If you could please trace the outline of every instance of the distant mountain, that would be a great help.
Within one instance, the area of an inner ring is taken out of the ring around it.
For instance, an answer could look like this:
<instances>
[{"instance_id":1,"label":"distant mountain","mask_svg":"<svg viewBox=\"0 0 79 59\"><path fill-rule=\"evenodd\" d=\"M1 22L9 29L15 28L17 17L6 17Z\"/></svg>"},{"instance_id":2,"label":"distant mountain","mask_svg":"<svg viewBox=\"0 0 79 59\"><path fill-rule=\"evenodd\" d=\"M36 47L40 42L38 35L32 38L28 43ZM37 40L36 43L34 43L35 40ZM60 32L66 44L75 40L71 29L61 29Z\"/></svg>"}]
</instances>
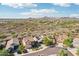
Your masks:
<instances>
[{"instance_id":1,"label":"distant mountain","mask_svg":"<svg viewBox=\"0 0 79 59\"><path fill-rule=\"evenodd\" d=\"M79 18L73 17L44 17L40 18L0 18L0 21L9 21L16 20L14 21L19 20L52 20L63 19L63 20L70 19L79 20Z\"/></svg>"}]
</instances>

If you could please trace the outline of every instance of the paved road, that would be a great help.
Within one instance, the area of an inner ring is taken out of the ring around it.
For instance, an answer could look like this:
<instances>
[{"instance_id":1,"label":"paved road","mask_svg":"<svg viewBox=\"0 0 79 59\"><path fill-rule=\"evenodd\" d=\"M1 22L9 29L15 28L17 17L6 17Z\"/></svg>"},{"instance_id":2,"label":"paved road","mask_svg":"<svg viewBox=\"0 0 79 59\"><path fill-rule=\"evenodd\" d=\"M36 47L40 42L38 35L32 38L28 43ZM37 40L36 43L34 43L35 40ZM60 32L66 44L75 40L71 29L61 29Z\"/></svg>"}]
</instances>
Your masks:
<instances>
[{"instance_id":1,"label":"paved road","mask_svg":"<svg viewBox=\"0 0 79 59\"><path fill-rule=\"evenodd\" d=\"M60 49L63 49L59 47L49 47L44 50L37 52L24 55L25 56L47 56L55 54L57 54ZM74 56L69 52L68 50L68 55L70 56Z\"/></svg>"}]
</instances>

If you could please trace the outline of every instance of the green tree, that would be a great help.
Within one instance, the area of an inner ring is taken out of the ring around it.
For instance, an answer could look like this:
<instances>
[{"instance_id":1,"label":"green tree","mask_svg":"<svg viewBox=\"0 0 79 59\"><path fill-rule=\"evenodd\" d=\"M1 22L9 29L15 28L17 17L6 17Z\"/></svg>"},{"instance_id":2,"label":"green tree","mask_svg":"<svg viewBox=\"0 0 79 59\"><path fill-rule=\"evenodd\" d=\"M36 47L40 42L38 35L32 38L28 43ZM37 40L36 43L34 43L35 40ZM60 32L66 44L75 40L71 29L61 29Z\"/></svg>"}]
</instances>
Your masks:
<instances>
[{"instance_id":1,"label":"green tree","mask_svg":"<svg viewBox=\"0 0 79 59\"><path fill-rule=\"evenodd\" d=\"M14 54L13 53L9 53L7 50L3 49L4 50L0 50L0 56L13 56Z\"/></svg>"},{"instance_id":2,"label":"green tree","mask_svg":"<svg viewBox=\"0 0 79 59\"><path fill-rule=\"evenodd\" d=\"M73 47L73 43L72 45L73 41L73 40L70 36L69 38L65 39L63 43L65 46L69 47Z\"/></svg>"},{"instance_id":3,"label":"green tree","mask_svg":"<svg viewBox=\"0 0 79 59\"><path fill-rule=\"evenodd\" d=\"M17 51L20 55L21 54L24 52L25 46L22 45L24 44L20 44Z\"/></svg>"},{"instance_id":4,"label":"green tree","mask_svg":"<svg viewBox=\"0 0 79 59\"><path fill-rule=\"evenodd\" d=\"M68 54L67 50L62 49L62 51L61 49L58 53L58 56L68 56Z\"/></svg>"},{"instance_id":5,"label":"green tree","mask_svg":"<svg viewBox=\"0 0 79 59\"><path fill-rule=\"evenodd\" d=\"M53 40L48 37L44 37L43 44L47 45L45 46L53 45Z\"/></svg>"}]
</instances>

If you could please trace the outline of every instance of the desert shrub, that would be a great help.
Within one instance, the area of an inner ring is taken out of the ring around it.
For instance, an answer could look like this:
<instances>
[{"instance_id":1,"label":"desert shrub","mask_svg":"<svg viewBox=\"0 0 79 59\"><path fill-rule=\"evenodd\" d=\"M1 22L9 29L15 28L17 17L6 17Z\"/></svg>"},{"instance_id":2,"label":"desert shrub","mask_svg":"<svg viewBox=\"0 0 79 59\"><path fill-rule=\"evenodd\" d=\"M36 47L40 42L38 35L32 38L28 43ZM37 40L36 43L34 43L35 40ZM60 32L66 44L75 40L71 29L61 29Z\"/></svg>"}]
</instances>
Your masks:
<instances>
[{"instance_id":1,"label":"desert shrub","mask_svg":"<svg viewBox=\"0 0 79 59\"><path fill-rule=\"evenodd\" d=\"M21 54L24 52L25 48L26 47L22 45L24 44L20 44L17 51L20 55Z\"/></svg>"},{"instance_id":2,"label":"desert shrub","mask_svg":"<svg viewBox=\"0 0 79 59\"><path fill-rule=\"evenodd\" d=\"M67 50L62 49L62 51L61 49L58 53L58 56L68 56L68 54Z\"/></svg>"},{"instance_id":3,"label":"desert shrub","mask_svg":"<svg viewBox=\"0 0 79 59\"><path fill-rule=\"evenodd\" d=\"M48 37L44 37L43 44L46 44L44 45L49 46L53 44L53 40Z\"/></svg>"},{"instance_id":4,"label":"desert shrub","mask_svg":"<svg viewBox=\"0 0 79 59\"><path fill-rule=\"evenodd\" d=\"M76 53L78 56L79 54L79 48L77 48Z\"/></svg>"},{"instance_id":5,"label":"desert shrub","mask_svg":"<svg viewBox=\"0 0 79 59\"><path fill-rule=\"evenodd\" d=\"M69 38L65 39L63 42L64 45L68 47L73 47L73 43L72 45L73 41L73 40L70 36Z\"/></svg>"},{"instance_id":6,"label":"desert shrub","mask_svg":"<svg viewBox=\"0 0 79 59\"><path fill-rule=\"evenodd\" d=\"M13 56L14 54L13 53L9 53L7 50L3 49L4 50L0 50L0 56Z\"/></svg>"}]
</instances>

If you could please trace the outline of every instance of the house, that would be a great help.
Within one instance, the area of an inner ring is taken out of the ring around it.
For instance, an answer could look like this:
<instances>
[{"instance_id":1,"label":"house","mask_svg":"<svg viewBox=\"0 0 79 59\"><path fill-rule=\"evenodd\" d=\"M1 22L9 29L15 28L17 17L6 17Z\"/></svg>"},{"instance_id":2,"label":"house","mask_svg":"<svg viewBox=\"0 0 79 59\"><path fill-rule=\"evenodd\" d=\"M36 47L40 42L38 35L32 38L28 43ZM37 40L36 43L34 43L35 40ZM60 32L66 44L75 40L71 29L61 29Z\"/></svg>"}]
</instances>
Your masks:
<instances>
[{"instance_id":1,"label":"house","mask_svg":"<svg viewBox=\"0 0 79 59\"><path fill-rule=\"evenodd\" d=\"M43 36L37 36L33 38L33 40L39 42L39 43L42 42L43 38Z\"/></svg>"},{"instance_id":2,"label":"house","mask_svg":"<svg viewBox=\"0 0 79 59\"><path fill-rule=\"evenodd\" d=\"M22 39L22 43L25 47L27 49L32 47L31 44L31 39L33 38L29 37L25 36L27 37L25 37Z\"/></svg>"},{"instance_id":3,"label":"house","mask_svg":"<svg viewBox=\"0 0 79 59\"><path fill-rule=\"evenodd\" d=\"M76 49L77 48L79 47L79 38L74 38L73 41L73 45Z\"/></svg>"},{"instance_id":4,"label":"house","mask_svg":"<svg viewBox=\"0 0 79 59\"><path fill-rule=\"evenodd\" d=\"M5 48L7 44L7 43L10 39L10 37L6 37L5 39L0 39L0 48Z\"/></svg>"},{"instance_id":5,"label":"house","mask_svg":"<svg viewBox=\"0 0 79 59\"><path fill-rule=\"evenodd\" d=\"M12 48L16 50L18 48L16 48L19 44L19 40L16 38L11 38L8 42L7 40L6 49Z\"/></svg>"}]
</instances>

